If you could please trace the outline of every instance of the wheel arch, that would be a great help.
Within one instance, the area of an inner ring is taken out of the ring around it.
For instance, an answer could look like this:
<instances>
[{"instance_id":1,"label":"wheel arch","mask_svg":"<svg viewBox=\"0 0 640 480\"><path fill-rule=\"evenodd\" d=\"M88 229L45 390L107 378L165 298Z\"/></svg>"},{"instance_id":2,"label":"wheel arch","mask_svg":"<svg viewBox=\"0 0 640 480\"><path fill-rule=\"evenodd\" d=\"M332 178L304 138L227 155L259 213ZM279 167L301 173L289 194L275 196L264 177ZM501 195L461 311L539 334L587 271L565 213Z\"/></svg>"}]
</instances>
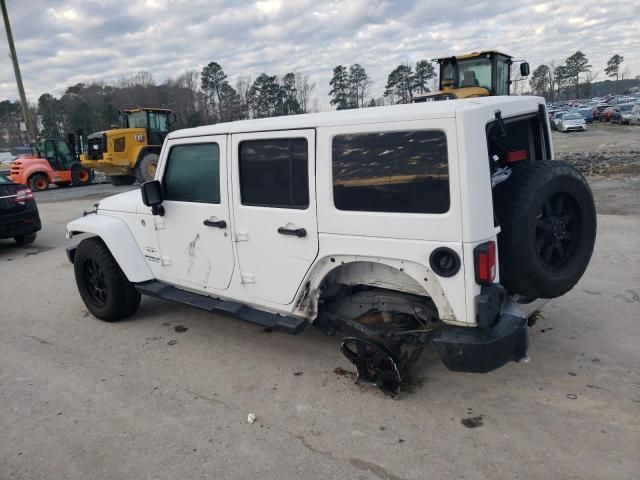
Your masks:
<instances>
[{"instance_id":1,"label":"wheel arch","mask_svg":"<svg viewBox=\"0 0 640 480\"><path fill-rule=\"evenodd\" d=\"M451 323L465 324L457 319L450 304L436 275L422 265L412 262L401 260L374 257L337 255L319 259L309 272L296 298L295 304L296 312L309 318L316 318L318 311L318 304L321 297L332 285L361 286L367 286L416 295L430 297L436 306L441 319Z\"/></svg>"},{"instance_id":2,"label":"wheel arch","mask_svg":"<svg viewBox=\"0 0 640 480\"><path fill-rule=\"evenodd\" d=\"M32 177L38 174L42 174L46 176L48 180L49 183L52 183L53 181L49 171L39 168L35 167L30 169L29 169L23 174L26 181L29 182Z\"/></svg>"},{"instance_id":3,"label":"wheel arch","mask_svg":"<svg viewBox=\"0 0 640 480\"><path fill-rule=\"evenodd\" d=\"M145 258L127 224L122 219L106 215L91 214L72 221L67 226L66 237L70 238L82 234L88 234L99 237L105 244L129 281L133 283L138 283L150 280L154 278Z\"/></svg>"}]
</instances>

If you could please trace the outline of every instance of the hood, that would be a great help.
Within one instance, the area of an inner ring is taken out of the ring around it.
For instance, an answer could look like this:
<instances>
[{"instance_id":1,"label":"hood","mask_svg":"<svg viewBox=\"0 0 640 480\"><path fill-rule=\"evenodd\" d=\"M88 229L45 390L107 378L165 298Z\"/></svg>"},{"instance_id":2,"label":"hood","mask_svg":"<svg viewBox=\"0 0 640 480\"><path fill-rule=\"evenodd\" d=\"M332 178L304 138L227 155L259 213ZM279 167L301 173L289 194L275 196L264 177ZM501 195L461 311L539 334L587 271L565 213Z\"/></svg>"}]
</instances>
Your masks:
<instances>
[{"instance_id":1,"label":"hood","mask_svg":"<svg viewBox=\"0 0 640 480\"><path fill-rule=\"evenodd\" d=\"M99 203L98 210L115 211L130 213L137 213L139 207L142 203L141 193L139 189L136 189L115 195L102 199Z\"/></svg>"}]
</instances>

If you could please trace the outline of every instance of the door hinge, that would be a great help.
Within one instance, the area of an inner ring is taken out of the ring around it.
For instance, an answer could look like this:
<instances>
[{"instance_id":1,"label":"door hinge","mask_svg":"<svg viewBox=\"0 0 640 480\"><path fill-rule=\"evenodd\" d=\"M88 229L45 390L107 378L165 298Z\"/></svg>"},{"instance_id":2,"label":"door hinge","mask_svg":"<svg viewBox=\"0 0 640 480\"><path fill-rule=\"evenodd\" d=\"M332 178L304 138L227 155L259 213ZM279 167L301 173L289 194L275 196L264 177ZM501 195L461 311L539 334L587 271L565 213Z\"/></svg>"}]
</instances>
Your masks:
<instances>
[{"instance_id":1,"label":"door hinge","mask_svg":"<svg viewBox=\"0 0 640 480\"><path fill-rule=\"evenodd\" d=\"M255 277L253 273L245 272L241 272L241 279L243 284L255 283Z\"/></svg>"},{"instance_id":2,"label":"door hinge","mask_svg":"<svg viewBox=\"0 0 640 480\"><path fill-rule=\"evenodd\" d=\"M164 266L170 266L172 265L172 261L171 258L163 256L161 258L161 265Z\"/></svg>"},{"instance_id":3,"label":"door hinge","mask_svg":"<svg viewBox=\"0 0 640 480\"><path fill-rule=\"evenodd\" d=\"M245 230L238 230L236 231L235 240L236 242L247 241L249 240L249 232Z\"/></svg>"}]
</instances>

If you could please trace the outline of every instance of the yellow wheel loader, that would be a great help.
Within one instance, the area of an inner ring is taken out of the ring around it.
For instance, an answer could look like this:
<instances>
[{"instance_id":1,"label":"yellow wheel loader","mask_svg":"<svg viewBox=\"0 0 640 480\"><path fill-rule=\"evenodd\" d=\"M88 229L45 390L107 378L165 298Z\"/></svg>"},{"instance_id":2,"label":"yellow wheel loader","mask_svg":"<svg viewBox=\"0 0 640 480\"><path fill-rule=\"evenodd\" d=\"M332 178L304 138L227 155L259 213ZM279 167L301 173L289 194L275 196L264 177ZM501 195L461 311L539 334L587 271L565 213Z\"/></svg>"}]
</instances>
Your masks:
<instances>
[{"instance_id":1,"label":"yellow wheel loader","mask_svg":"<svg viewBox=\"0 0 640 480\"><path fill-rule=\"evenodd\" d=\"M502 95L510 95L511 79L511 65L516 62L511 56L497 51L482 51L468 54L434 59L439 65L439 91L431 92L424 95L414 97L415 103L431 101ZM525 77L529 75L529 63L520 60L520 76Z\"/></svg>"},{"instance_id":2,"label":"yellow wheel loader","mask_svg":"<svg viewBox=\"0 0 640 480\"><path fill-rule=\"evenodd\" d=\"M105 173L113 185L131 185L137 180L141 183L152 180L155 175L160 151L164 140L167 135L174 116L171 110L156 108L139 108L121 111L121 118L122 128L93 133L87 136L87 151L81 155L81 162L84 167Z\"/></svg>"}]
</instances>

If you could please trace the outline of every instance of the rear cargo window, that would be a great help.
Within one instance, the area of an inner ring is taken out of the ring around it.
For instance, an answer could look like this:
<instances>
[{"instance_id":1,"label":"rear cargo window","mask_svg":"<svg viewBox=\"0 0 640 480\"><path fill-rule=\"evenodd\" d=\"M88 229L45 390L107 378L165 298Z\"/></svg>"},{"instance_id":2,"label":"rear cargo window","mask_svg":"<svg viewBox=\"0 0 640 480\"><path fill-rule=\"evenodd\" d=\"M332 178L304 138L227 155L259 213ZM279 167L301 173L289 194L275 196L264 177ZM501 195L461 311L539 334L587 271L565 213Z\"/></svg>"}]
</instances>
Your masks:
<instances>
[{"instance_id":1,"label":"rear cargo window","mask_svg":"<svg viewBox=\"0 0 640 480\"><path fill-rule=\"evenodd\" d=\"M443 131L423 130L419 131L375 132L340 135L333 138L332 155L334 203L338 210L438 214L448 212L450 204L448 161L446 135Z\"/></svg>"}]
</instances>

